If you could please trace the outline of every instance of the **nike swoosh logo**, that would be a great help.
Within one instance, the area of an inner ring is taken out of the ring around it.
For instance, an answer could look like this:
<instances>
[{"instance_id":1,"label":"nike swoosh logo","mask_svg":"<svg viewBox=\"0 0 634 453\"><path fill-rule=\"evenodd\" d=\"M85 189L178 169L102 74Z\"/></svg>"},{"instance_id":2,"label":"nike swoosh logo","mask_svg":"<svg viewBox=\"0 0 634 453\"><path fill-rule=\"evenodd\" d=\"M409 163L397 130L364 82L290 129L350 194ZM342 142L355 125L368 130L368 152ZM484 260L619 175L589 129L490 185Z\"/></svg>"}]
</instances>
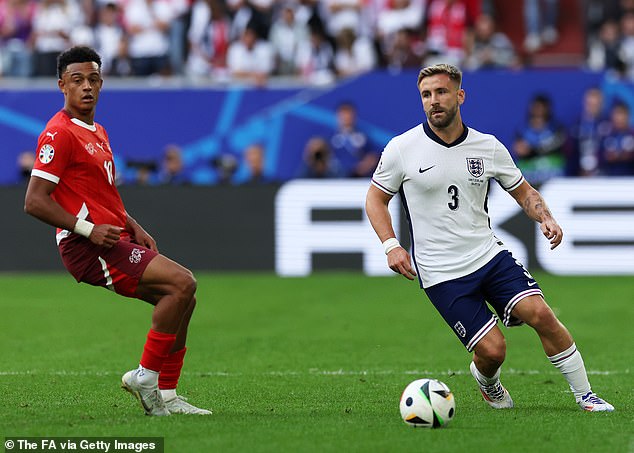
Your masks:
<instances>
[{"instance_id":1,"label":"nike swoosh logo","mask_svg":"<svg viewBox=\"0 0 634 453\"><path fill-rule=\"evenodd\" d=\"M435 167L435 165L433 166L431 166L425 169L419 168L419 173L423 173Z\"/></svg>"},{"instance_id":2,"label":"nike swoosh logo","mask_svg":"<svg viewBox=\"0 0 634 453\"><path fill-rule=\"evenodd\" d=\"M527 282L528 286L533 286L537 284L536 280L535 282Z\"/></svg>"}]
</instances>

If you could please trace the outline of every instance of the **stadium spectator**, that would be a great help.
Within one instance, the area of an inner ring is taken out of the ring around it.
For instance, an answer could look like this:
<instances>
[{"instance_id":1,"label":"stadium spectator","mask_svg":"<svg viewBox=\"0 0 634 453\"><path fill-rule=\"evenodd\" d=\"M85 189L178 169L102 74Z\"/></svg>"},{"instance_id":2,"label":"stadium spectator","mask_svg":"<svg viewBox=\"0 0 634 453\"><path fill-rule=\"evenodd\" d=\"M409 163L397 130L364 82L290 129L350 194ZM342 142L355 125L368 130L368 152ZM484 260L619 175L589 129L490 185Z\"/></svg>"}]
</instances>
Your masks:
<instances>
[{"instance_id":1,"label":"stadium spectator","mask_svg":"<svg viewBox=\"0 0 634 453\"><path fill-rule=\"evenodd\" d=\"M0 74L12 77L29 77L32 72L32 53L29 41L31 37L32 27L33 20L36 8L36 4L34 0L7 0L0 3Z\"/></svg>"},{"instance_id":2,"label":"stadium spectator","mask_svg":"<svg viewBox=\"0 0 634 453\"><path fill-rule=\"evenodd\" d=\"M342 29L337 38L337 44L334 56L334 65L337 76L341 78L358 75L368 72L376 67L377 63L377 58L373 42L369 39L363 36L356 36L355 32L351 29Z\"/></svg>"},{"instance_id":3,"label":"stadium spectator","mask_svg":"<svg viewBox=\"0 0 634 453\"><path fill-rule=\"evenodd\" d=\"M532 184L540 184L553 177L564 175L566 162L564 146L566 141L566 133L563 127L553 116L550 97L543 94L538 94L530 102L527 121L524 127L516 133L516 138L513 144L513 150L518 166L528 181Z\"/></svg>"},{"instance_id":4,"label":"stadium spectator","mask_svg":"<svg viewBox=\"0 0 634 453\"><path fill-rule=\"evenodd\" d=\"M249 184L254 185L267 184L272 182L276 179L267 171L265 163L265 148L259 143L253 143L244 150L242 158L243 162L243 168L236 175L234 182L237 184Z\"/></svg>"},{"instance_id":5,"label":"stadium spectator","mask_svg":"<svg viewBox=\"0 0 634 453\"><path fill-rule=\"evenodd\" d=\"M532 53L536 52L544 45L551 45L557 42L559 35L557 27L557 23L559 10L559 0L524 0L524 19L526 34L524 42L524 48L527 52Z\"/></svg>"},{"instance_id":6,"label":"stadium spectator","mask_svg":"<svg viewBox=\"0 0 634 453\"><path fill-rule=\"evenodd\" d=\"M588 38L592 39L596 38L603 23L616 20L621 14L621 0L583 0L582 5L582 10L585 15L585 19L586 31Z\"/></svg>"},{"instance_id":7,"label":"stadium spectator","mask_svg":"<svg viewBox=\"0 0 634 453\"><path fill-rule=\"evenodd\" d=\"M214 157L211 161L211 166L215 172L215 182L221 185L228 185L233 183L233 179L238 167L238 160L234 154L222 152L220 154Z\"/></svg>"},{"instance_id":8,"label":"stadium spectator","mask_svg":"<svg viewBox=\"0 0 634 453\"><path fill-rule=\"evenodd\" d=\"M508 68L518 65L517 57L512 42L504 33L497 31L493 17L487 14L481 14L475 21L473 33L469 35L466 47L466 53L465 68L472 70L485 69Z\"/></svg>"},{"instance_id":9,"label":"stadium spectator","mask_svg":"<svg viewBox=\"0 0 634 453\"><path fill-rule=\"evenodd\" d=\"M334 61L334 51L323 30L318 26L311 26L310 31L310 38L301 44L298 50L297 61L303 79L309 83L317 85L331 83L335 80Z\"/></svg>"},{"instance_id":10,"label":"stadium spectator","mask_svg":"<svg viewBox=\"0 0 634 453\"><path fill-rule=\"evenodd\" d=\"M628 12L623 15L620 22L621 26L621 41L619 49L619 56L627 68L627 77L630 81L634 81L634 11L632 12Z\"/></svg>"},{"instance_id":11,"label":"stadium spectator","mask_svg":"<svg viewBox=\"0 0 634 453\"><path fill-rule=\"evenodd\" d=\"M264 86L274 70L274 57L273 50L269 42L261 39L258 34L256 29L250 25L244 31L240 40L230 44L227 56L227 64L229 72L235 79L252 83L258 86Z\"/></svg>"},{"instance_id":12,"label":"stadium spectator","mask_svg":"<svg viewBox=\"0 0 634 453\"><path fill-rule=\"evenodd\" d=\"M326 178L338 178L344 176L341 170L339 163L334 157L327 140L322 137L317 136L309 139L305 146L302 165L298 173L299 178L323 179Z\"/></svg>"},{"instance_id":13,"label":"stadium spectator","mask_svg":"<svg viewBox=\"0 0 634 453\"><path fill-rule=\"evenodd\" d=\"M227 65L226 59L230 41L229 32L231 25L231 21L224 2L219 0L197 0L193 5L191 15L191 22L187 37L189 45L189 49L186 66L186 73L195 76L203 76L214 75L222 79L226 77Z\"/></svg>"},{"instance_id":14,"label":"stadium spectator","mask_svg":"<svg viewBox=\"0 0 634 453\"><path fill-rule=\"evenodd\" d=\"M599 32L597 37L590 40L588 50L587 64L589 68L595 71L601 71L605 70L612 71L617 70L623 63L619 54L621 41L619 23L613 20L607 20L600 27Z\"/></svg>"},{"instance_id":15,"label":"stadium spectator","mask_svg":"<svg viewBox=\"0 0 634 453\"><path fill-rule=\"evenodd\" d=\"M171 144L165 147L158 175L158 184L177 185L181 185L186 184L190 181L183 162L181 147L177 146L179 145Z\"/></svg>"},{"instance_id":16,"label":"stadium spectator","mask_svg":"<svg viewBox=\"0 0 634 453\"><path fill-rule=\"evenodd\" d=\"M128 75L131 70L123 45L124 35L123 28L118 19L120 12L115 2L109 2L99 6L98 19L95 29L95 47L97 51L102 57L102 73L110 75Z\"/></svg>"},{"instance_id":17,"label":"stadium spectator","mask_svg":"<svg viewBox=\"0 0 634 453\"><path fill-rule=\"evenodd\" d=\"M188 46L187 37L187 31L189 26L191 6L191 0L169 0L169 4L171 9L171 19L168 31L169 47L168 54L169 66L172 74L184 74L185 70L186 55Z\"/></svg>"},{"instance_id":18,"label":"stadium spectator","mask_svg":"<svg viewBox=\"0 0 634 453\"><path fill-rule=\"evenodd\" d=\"M352 177L369 177L376 167L379 157L379 153L373 146L369 138L363 131L359 129L357 122L357 110L354 104L348 102L344 102L339 105L336 112L337 120L337 130L334 135L330 138L330 144L334 157L338 163L343 176Z\"/></svg>"},{"instance_id":19,"label":"stadium spectator","mask_svg":"<svg viewBox=\"0 0 634 453\"><path fill-rule=\"evenodd\" d=\"M19 175L19 180L22 182L28 182L30 178L32 169L35 161L35 152L31 150L21 152L18 156L17 161L17 167Z\"/></svg>"},{"instance_id":20,"label":"stadium spectator","mask_svg":"<svg viewBox=\"0 0 634 453\"><path fill-rule=\"evenodd\" d=\"M602 131L606 126L606 118L604 114L604 109L603 94L600 89L595 86L586 90L584 94L582 111L580 116L574 124L570 135L572 148L570 157L568 160L568 169L566 173L573 176L594 176L598 174L600 136Z\"/></svg>"},{"instance_id":21,"label":"stadium spectator","mask_svg":"<svg viewBox=\"0 0 634 453\"><path fill-rule=\"evenodd\" d=\"M351 29L358 35L364 33L363 26L362 15L361 13L363 6L362 0L323 0L325 15L325 30L327 35L334 38L338 36L341 31L346 28Z\"/></svg>"},{"instance_id":22,"label":"stadium spectator","mask_svg":"<svg viewBox=\"0 0 634 453\"><path fill-rule=\"evenodd\" d=\"M275 0L247 0L252 11L250 22L255 25L259 35L262 39L266 39L269 35L273 19L274 8L278 2Z\"/></svg>"},{"instance_id":23,"label":"stadium spectator","mask_svg":"<svg viewBox=\"0 0 634 453\"><path fill-rule=\"evenodd\" d=\"M73 46L94 46L95 40L94 31L97 18L97 11L93 0L68 0L71 5L77 10L77 15L76 22L70 34L70 44Z\"/></svg>"},{"instance_id":24,"label":"stadium spectator","mask_svg":"<svg viewBox=\"0 0 634 453\"><path fill-rule=\"evenodd\" d=\"M417 49L421 49L423 45L417 45L414 37L414 33L406 29L401 29L395 33L393 37L383 50L384 56L384 63L386 67L390 72L397 73L404 69L413 68L420 68L424 52L417 52Z\"/></svg>"},{"instance_id":25,"label":"stadium spectator","mask_svg":"<svg viewBox=\"0 0 634 453\"><path fill-rule=\"evenodd\" d=\"M317 27L323 30L325 29L324 11L324 4L319 0L296 0L295 17L298 23L308 28L309 30L313 27Z\"/></svg>"},{"instance_id":26,"label":"stadium spectator","mask_svg":"<svg viewBox=\"0 0 634 453\"><path fill-rule=\"evenodd\" d=\"M168 0L120 0L123 13L123 24L128 40L127 49L134 76L168 75L170 70L168 56L170 44L168 34L170 22L173 18L173 11Z\"/></svg>"},{"instance_id":27,"label":"stadium spectator","mask_svg":"<svg viewBox=\"0 0 634 453\"><path fill-rule=\"evenodd\" d=\"M33 76L55 76L56 57L60 52L70 47L70 38L74 25L78 22L79 11L74 4L63 0L42 0L37 6L33 20L32 36L33 48Z\"/></svg>"},{"instance_id":28,"label":"stadium spectator","mask_svg":"<svg viewBox=\"0 0 634 453\"><path fill-rule=\"evenodd\" d=\"M433 64L440 61L456 65L461 65L464 58L464 50L467 34L472 22L466 3L460 0L431 0L427 9L426 43L427 56L425 60L426 65Z\"/></svg>"},{"instance_id":29,"label":"stadium spectator","mask_svg":"<svg viewBox=\"0 0 634 453\"><path fill-rule=\"evenodd\" d=\"M270 32L269 39L274 50L276 59L275 70L276 75L293 76L299 74L299 69L297 65L297 54L300 43L305 42L308 38L308 29L307 25L296 20L294 5L289 3L285 3L280 10L279 15L273 23Z\"/></svg>"},{"instance_id":30,"label":"stadium spectator","mask_svg":"<svg viewBox=\"0 0 634 453\"><path fill-rule=\"evenodd\" d=\"M121 295L139 299L154 305L151 327L148 333L139 367L124 374L122 378L122 387L138 399L147 415L166 416L173 414L212 414L186 402L176 392L185 354L188 325L195 306L196 281L190 271L159 253L154 239L127 213L115 184L115 170L107 133L94 119L97 102L103 83L100 58L91 48L74 47L60 54L57 67L59 89L64 93L64 106L48 122L38 141L38 156L26 191L25 212L57 228L57 240L62 261L77 281L109 289Z\"/></svg>"},{"instance_id":31,"label":"stadium spectator","mask_svg":"<svg viewBox=\"0 0 634 453\"><path fill-rule=\"evenodd\" d=\"M414 48L415 37L419 37L423 43L425 16L425 8L428 0L403 0L385 1L377 0L375 40L380 51L379 59L384 66L389 67L394 71L403 66L401 62L406 62L404 67L408 67L409 54L417 55L419 60L415 67L420 68L422 51L420 47ZM409 40L409 47L405 44Z\"/></svg>"},{"instance_id":32,"label":"stadium spectator","mask_svg":"<svg viewBox=\"0 0 634 453\"><path fill-rule=\"evenodd\" d=\"M610 122L605 132L601 137L599 155L599 168L600 174L608 176L630 176L634 175L634 128L630 124L630 110L626 103L618 102L611 108L610 115Z\"/></svg>"},{"instance_id":33,"label":"stadium spectator","mask_svg":"<svg viewBox=\"0 0 634 453\"><path fill-rule=\"evenodd\" d=\"M390 48L396 38L396 34L404 30L414 31L422 28L424 16L424 9L426 0L394 0L392 1L381 2L382 6L377 13L376 22L376 35L381 47L385 49Z\"/></svg>"},{"instance_id":34,"label":"stadium spectator","mask_svg":"<svg viewBox=\"0 0 634 453\"><path fill-rule=\"evenodd\" d=\"M157 176L158 164L152 159L131 159L125 162L125 175L122 182L126 184L142 186L148 186L157 184Z\"/></svg>"}]
</instances>

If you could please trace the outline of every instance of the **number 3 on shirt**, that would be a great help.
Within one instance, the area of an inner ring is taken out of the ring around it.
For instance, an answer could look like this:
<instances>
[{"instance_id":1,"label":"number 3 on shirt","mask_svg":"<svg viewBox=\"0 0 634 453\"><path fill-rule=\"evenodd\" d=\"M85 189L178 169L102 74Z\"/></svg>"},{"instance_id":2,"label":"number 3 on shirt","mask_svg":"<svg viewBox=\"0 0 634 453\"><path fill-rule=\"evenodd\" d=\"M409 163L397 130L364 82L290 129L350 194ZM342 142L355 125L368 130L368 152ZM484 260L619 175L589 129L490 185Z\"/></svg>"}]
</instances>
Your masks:
<instances>
[{"instance_id":1,"label":"number 3 on shirt","mask_svg":"<svg viewBox=\"0 0 634 453\"><path fill-rule=\"evenodd\" d=\"M104 161L104 167L106 171L108 179L109 184L112 185L114 180L113 173L113 165L112 161Z\"/></svg>"},{"instance_id":2,"label":"number 3 on shirt","mask_svg":"<svg viewBox=\"0 0 634 453\"><path fill-rule=\"evenodd\" d=\"M448 204L449 209L452 210L457 210L459 205L458 191L458 187L454 185L450 185L448 188L448 194L450 194L451 200Z\"/></svg>"}]
</instances>

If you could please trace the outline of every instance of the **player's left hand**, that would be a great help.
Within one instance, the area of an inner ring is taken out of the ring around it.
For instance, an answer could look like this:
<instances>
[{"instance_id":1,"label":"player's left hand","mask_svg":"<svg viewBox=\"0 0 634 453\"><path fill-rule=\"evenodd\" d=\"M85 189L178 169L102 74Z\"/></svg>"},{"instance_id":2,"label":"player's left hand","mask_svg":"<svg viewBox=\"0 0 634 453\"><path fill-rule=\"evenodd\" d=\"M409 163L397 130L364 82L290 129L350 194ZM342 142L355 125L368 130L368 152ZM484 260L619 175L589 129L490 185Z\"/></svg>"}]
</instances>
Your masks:
<instances>
[{"instance_id":1,"label":"player's left hand","mask_svg":"<svg viewBox=\"0 0 634 453\"><path fill-rule=\"evenodd\" d=\"M157 244L154 238L148 233L139 225L135 223L132 226L132 232L131 232L133 239L136 243L152 250L158 252Z\"/></svg>"},{"instance_id":2,"label":"player's left hand","mask_svg":"<svg viewBox=\"0 0 634 453\"><path fill-rule=\"evenodd\" d=\"M563 230L554 220L550 219L545 221L540 224L540 228L545 237L550 241L551 246L551 250L557 247L561 242L563 238Z\"/></svg>"}]
</instances>

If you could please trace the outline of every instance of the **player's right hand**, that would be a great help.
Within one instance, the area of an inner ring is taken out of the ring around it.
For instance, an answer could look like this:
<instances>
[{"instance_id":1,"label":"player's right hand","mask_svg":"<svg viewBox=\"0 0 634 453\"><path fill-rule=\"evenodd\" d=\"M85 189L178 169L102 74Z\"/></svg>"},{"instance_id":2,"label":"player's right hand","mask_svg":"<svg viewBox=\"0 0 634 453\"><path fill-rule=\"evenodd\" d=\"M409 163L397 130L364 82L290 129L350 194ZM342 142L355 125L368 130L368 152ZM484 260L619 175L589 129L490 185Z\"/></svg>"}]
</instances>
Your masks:
<instances>
[{"instance_id":1,"label":"player's right hand","mask_svg":"<svg viewBox=\"0 0 634 453\"><path fill-rule=\"evenodd\" d=\"M387 256L388 262L389 267L395 272L400 274L410 280L414 280L417 274L416 273L412 266L410 254L403 248L401 247L397 247L389 252Z\"/></svg>"},{"instance_id":2,"label":"player's right hand","mask_svg":"<svg viewBox=\"0 0 634 453\"><path fill-rule=\"evenodd\" d=\"M95 225L90 235L90 239L94 244L110 248L120 239L121 232L123 231L123 228L107 224L102 224L100 225Z\"/></svg>"}]
</instances>

